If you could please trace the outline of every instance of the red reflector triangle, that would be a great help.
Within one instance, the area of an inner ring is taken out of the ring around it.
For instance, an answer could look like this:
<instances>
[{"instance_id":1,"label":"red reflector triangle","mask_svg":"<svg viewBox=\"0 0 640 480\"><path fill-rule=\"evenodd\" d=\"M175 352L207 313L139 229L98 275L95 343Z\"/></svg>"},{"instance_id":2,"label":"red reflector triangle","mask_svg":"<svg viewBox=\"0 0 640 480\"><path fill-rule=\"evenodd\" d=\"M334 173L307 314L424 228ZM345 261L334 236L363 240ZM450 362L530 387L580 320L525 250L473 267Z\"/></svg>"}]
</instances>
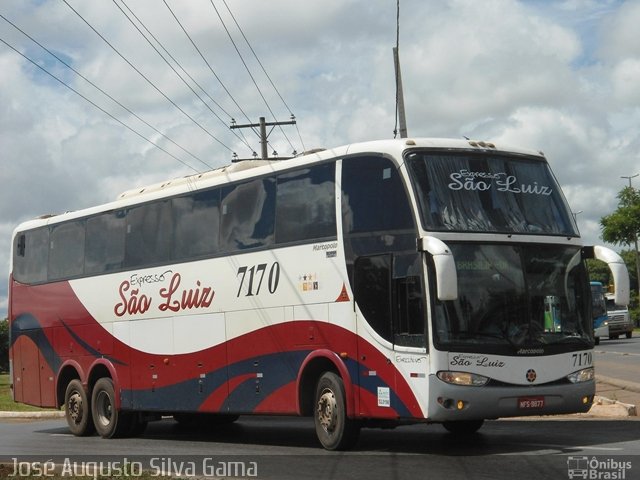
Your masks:
<instances>
[{"instance_id":1,"label":"red reflector triangle","mask_svg":"<svg viewBox=\"0 0 640 480\"><path fill-rule=\"evenodd\" d=\"M347 293L345 284L343 283L342 289L340 294L336 300L336 302L346 302L350 301L350 299L348 293Z\"/></svg>"}]
</instances>

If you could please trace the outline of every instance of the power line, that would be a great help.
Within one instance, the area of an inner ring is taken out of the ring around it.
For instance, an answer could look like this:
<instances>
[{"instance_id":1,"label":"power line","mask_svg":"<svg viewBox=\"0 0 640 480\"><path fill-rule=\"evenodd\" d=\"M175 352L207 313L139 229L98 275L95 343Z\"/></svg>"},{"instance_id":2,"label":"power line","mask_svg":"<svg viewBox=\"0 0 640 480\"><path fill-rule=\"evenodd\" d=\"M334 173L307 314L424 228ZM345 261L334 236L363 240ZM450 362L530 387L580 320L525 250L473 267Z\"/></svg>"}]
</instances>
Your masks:
<instances>
[{"instance_id":1,"label":"power line","mask_svg":"<svg viewBox=\"0 0 640 480\"><path fill-rule=\"evenodd\" d=\"M124 105L85 76L58 56L35 39L3 15L0 13L0 17L33 42L53 57L107 97L111 100L157 133L195 159L206 165L206 163L198 157L183 147L142 118L129 108Z\"/></svg>"},{"instance_id":2,"label":"power line","mask_svg":"<svg viewBox=\"0 0 640 480\"><path fill-rule=\"evenodd\" d=\"M50 72L33 60L25 55L16 48L8 43L4 39L0 38L0 41L17 53L32 64L76 94L126 128L141 138L150 143L185 166L197 173L202 173L176 156L169 152L159 145L146 137L95 103L87 97Z\"/></svg>"},{"instance_id":3,"label":"power line","mask_svg":"<svg viewBox=\"0 0 640 480\"><path fill-rule=\"evenodd\" d=\"M231 148L229 147L216 137L190 115L179 106L171 99L158 87L123 55L78 12L65 0L62 0L74 13L120 57L159 93L176 108L188 118L204 132L227 150L233 153ZM207 167L212 168L211 166L207 165Z\"/></svg>"},{"instance_id":4,"label":"power line","mask_svg":"<svg viewBox=\"0 0 640 480\"><path fill-rule=\"evenodd\" d=\"M114 4L147 42L180 79L205 106L223 125L227 126L227 124L192 87L167 59L140 29L132 19L120 6L116 0L112 0ZM146 26L142 21L131 9L124 0L120 0L121 2L147 33L191 81L225 114L230 118L232 118L230 114L217 102L205 90L185 69L180 63L163 45L158 39ZM232 132L242 142L250 149L252 148L245 139Z\"/></svg>"},{"instance_id":5,"label":"power line","mask_svg":"<svg viewBox=\"0 0 640 480\"><path fill-rule=\"evenodd\" d=\"M214 70L192 38L166 1L167 0L163 0L163 2L174 18L195 49L207 66L216 79L220 84L239 110L244 115L247 120L249 120L249 118L219 77Z\"/></svg>"},{"instance_id":6,"label":"power line","mask_svg":"<svg viewBox=\"0 0 640 480\"><path fill-rule=\"evenodd\" d=\"M276 122L273 124L278 126L278 127L293 150L295 150L295 148L291 142L282 128L281 123L276 121L277 119L268 102L262 92L244 59L233 38L228 29L217 8L213 2L213 0L209 0L225 30L234 48L251 79L258 92L269 112Z\"/></svg>"},{"instance_id":7,"label":"power line","mask_svg":"<svg viewBox=\"0 0 640 480\"><path fill-rule=\"evenodd\" d=\"M222 0L226 8L250 50L273 88L291 116L293 113L282 96L269 75L266 70L253 48L245 34L225 0Z\"/></svg>"},{"instance_id":8,"label":"power line","mask_svg":"<svg viewBox=\"0 0 640 480\"><path fill-rule=\"evenodd\" d=\"M260 66L263 72L290 115L291 121L295 120L295 116L278 89L267 72L244 32L227 3L226 0L222 0L228 12L242 36L257 62ZM306 150L296 121L294 124L296 128L303 150Z\"/></svg>"}]
</instances>

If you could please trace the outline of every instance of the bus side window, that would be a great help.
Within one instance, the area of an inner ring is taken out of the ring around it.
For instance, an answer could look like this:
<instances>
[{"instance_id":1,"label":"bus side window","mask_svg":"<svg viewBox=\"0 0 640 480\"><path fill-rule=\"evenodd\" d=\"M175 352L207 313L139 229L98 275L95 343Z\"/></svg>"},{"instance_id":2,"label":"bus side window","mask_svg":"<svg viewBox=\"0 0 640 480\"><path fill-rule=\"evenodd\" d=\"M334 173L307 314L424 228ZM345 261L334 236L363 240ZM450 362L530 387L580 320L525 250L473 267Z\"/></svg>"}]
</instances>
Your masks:
<instances>
[{"instance_id":1,"label":"bus side window","mask_svg":"<svg viewBox=\"0 0 640 480\"><path fill-rule=\"evenodd\" d=\"M275 177L256 180L224 188L222 192L221 213L220 244L222 252L270 246L274 243L275 205Z\"/></svg>"},{"instance_id":2,"label":"bus side window","mask_svg":"<svg viewBox=\"0 0 640 480\"><path fill-rule=\"evenodd\" d=\"M47 269L49 250L49 231L48 227L43 227L23 233L19 236L18 247L14 253L13 275L15 280L25 283L37 283L47 281Z\"/></svg>"},{"instance_id":3,"label":"bus side window","mask_svg":"<svg viewBox=\"0 0 640 480\"><path fill-rule=\"evenodd\" d=\"M390 160L383 157L358 157L343 160L343 192L347 205L344 205L344 234L364 232L387 232L403 230L415 231L414 222L404 186L396 167Z\"/></svg>"},{"instance_id":4,"label":"bus side window","mask_svg":"<svg viewBox=\"0 0 640 480\"><path fill-rule=\"evenodd\" d=\"M124 263L125 241L125 231L126 227L124 210L123 211L107 212L87 219L86 232L85 274L98 274L121 269Z\"/></svg>"},{"instance_id":5,"label":"bus side window","mask_svg":"<svg viewBox=\"0 0 640 480\"><path fill-rule=\"evenodd\" d=\"M394 345L425 348L426 344L426 310L424 306L424 295L421 259L418 253L395 255L393 259L393 283L395 299L394 303L396 310L393 321L394 339Z\"/></svg>"},{"instance_id":6,"label":"bus side window","mask_svg":"<svg viewBox=\"0 0 640 480\"><path fill-rule=\"evenodd\" d=\"M371 327L385 340L392 341L392 325L391 320L392 316L391 303L392 292L391 279L391 254L385 254L357 258L354 268L355 299L364 318Z\"/></svg>"},{"instance_id":7,"label":"bus side window","mask_svg":"<svg viewBox=\"0 0 640 480\"><path fill-rule=\"evenodd\" d=\"M387 254L360 257L356 260L354 268L355 299L365 320L381 337L396 345L422 348L426 347L426 317L420 260L418 253L394 256Z\"/></svg>"},{"instance_id":8,"label":"bus side window","mask_svg":"<svg viewBox=\"0 0 640 480\"><path fill-rule=\"evenodd\" d=\"M276 239L278 244L309 240L330 239L336 239L335 190L335 162L302 169L277 176L276 218Z\"/></svg>"},{"instance_id":9,"label":"bus side window","mask_svg":"<svg viewBox=\"0 0 640 480\"><path fill-rule=\"evenodd\" d=\"M51 228L49 245L50 245L48 269L48 276L49 280L58 280L84 274L85 234L85 221L74 221L60 224Z\"/></svg>"},{"instance_id":10,"label":"bus side window","mask_svg":"<svg viewBox=\"0 0 640 480\"><path fill-rule=\"evenodd\" d=\"M166 200L147 204L135 207L127 211L126 219L127 223L126 230L125 263L125 267L137 267L148 266L168 261L171 253L171 215L170 202Z\"/></svg>"},{"instance_id":11,"label":"bus side window","mask_svg":"<svg viewBox=\"0 0 640 480\"><path fill-rule=\"evenodd\" d=\"M188 196L173 198L172 203L173 208L174 236L174 259L184 259L217 253L219 249L220 209L220 189L201 192Z\"/></svg>"}]
</instances>

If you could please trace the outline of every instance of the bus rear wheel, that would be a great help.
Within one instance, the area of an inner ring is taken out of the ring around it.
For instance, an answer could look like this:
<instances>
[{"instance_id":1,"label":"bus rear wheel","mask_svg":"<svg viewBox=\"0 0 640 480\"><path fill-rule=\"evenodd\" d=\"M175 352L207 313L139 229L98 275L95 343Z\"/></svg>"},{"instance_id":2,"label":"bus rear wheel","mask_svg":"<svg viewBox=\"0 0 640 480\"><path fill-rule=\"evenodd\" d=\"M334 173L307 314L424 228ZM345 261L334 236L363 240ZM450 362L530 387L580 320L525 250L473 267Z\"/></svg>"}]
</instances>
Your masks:
<instances>
[{"instance_id":1,"label":"bus rear wheel","mask_svg":"<svg viewBox=\"0 0 640 480\"><path fill-rule=\"evenodd\" d=\"M87 436L93 434L95 430L91 417L91 409L88 397L80 380L74 379L68 383L65 393L65 417L70 430L74 436Z\"/></svg>"},{"instance_id":2,"label":"bus rear wheel","mask_svg":"<svg viewBox=\"0 0 640 480\"><path fill-rule=\"evenodd\" d=\"M134 424L137 420L133 414L117 410L115 402L115 393L113 382L110 378L100 378L96 383L93 389L92 395L91 410L95 428L99 435L104 438L112 438L121 437L131 433L136 429Z\"/></svg>"},{"instance_id":3,"label":"bus rear wheel","mask_svg":"<svg viewBox=\"0 0 640 480\"><path fill-rule=\"evenodd\" d=\"M357 441L360 429L359 423L347 417L346 408L346 399L343 381L341 377L332 372L326 372L319 379L316 389L314 418L317 437L326 450L345 450L351 448Z\"/></svg>"}]
</instances>

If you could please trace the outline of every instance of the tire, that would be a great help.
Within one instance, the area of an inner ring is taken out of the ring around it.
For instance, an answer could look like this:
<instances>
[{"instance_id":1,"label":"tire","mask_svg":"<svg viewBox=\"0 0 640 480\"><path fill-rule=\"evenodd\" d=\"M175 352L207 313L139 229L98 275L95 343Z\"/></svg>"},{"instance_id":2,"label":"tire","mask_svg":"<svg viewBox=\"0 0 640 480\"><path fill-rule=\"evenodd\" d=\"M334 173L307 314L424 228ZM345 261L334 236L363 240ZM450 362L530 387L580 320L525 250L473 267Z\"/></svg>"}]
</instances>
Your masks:
<instances>
[{"instance_id":1,"label":"tire","mask_svg":"<svg viewBox=\"0 0 640 480\"><path fill-rule=\"evenodd\" d=\"M328 450L347 450L355 444L359 436L360 426L358 422L347 417L344 385L341 377L332 372L325 372L320 378L317 384L315 397L314 420L317 437L324 448Z\"/></svg>"},{"instance_id":2,"label":"tire","mask_svg":"<svg viewBox=\"0 0 640 480\"><path fill-rule=\"evenodd\" d=\"M93 434L95 431L91 416L91 406L86 392L80 380L74 379L68 383L65 393L65 418L72 434L76 436L87 436Z\"/></svg>"},{"instance_id":3,"label":"tire","mask_svg":"<svg viewBox=\"0 0 640 480\"><path fill-rule=\"evenodd\" d=\"M595 345L599 345L600 343L600 337L595 337L594 342Z\"/></svg>"},{"instance_id":4,"label":"tire","mask_svg":"<svg viewBox=\"0 0 640 480\"><path fill-rule=\"evenodd\" d=\"M457 435L470 435L476 433L482 426L485 420L468 420L464 421L452 421L443 423L444 428L451 433Z\"/></svg>"},{"instance_id":5,"label":"tire","mask_svg":"<svg viewBox=\"0 0 640 480\"><path fill-rule=\"evenodd\" d=\"M96 383L93 389L92 395L91 408L94 425L96 430L101 437L106 438L114 438L128 435L134 431L135 423L138 420L134 414L120 411L115 408L115 393L113 382L110 378L100 378Z\"/></svg>"},{"instance_id":6,"label":"tire","mask_svg":"<svg viewBox=\"0 0 640 480\"><path fill-rule=\"evenodd\" d=\"M627 339L633 338L632 337L633 332L631 331L627 331L625 335Z\"/></svg>"}]
</instances>

